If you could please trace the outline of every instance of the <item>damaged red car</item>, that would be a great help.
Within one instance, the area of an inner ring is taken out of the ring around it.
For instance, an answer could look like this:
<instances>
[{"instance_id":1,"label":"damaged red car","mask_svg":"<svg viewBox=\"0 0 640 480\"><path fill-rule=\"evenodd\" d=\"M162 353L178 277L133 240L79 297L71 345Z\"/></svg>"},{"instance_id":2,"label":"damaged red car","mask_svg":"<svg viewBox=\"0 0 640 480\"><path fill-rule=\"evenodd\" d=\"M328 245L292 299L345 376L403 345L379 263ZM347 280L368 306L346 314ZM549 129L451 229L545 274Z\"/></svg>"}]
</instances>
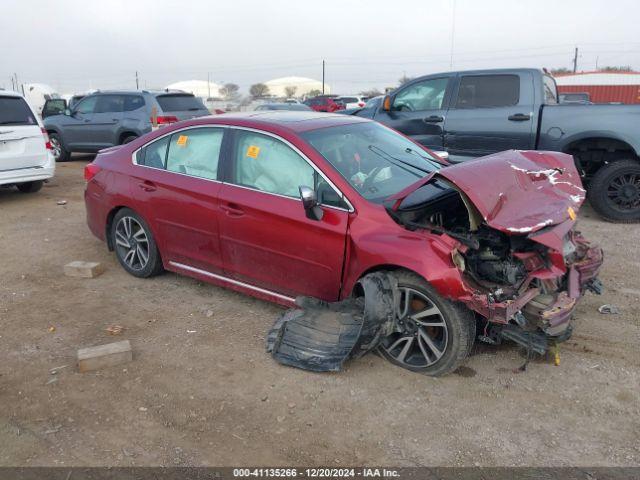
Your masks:
<instances>
[{"instance_id":1,"label":"damaged red car","mask_svg":"<svg viewBox=\"0 0 640 480\"><path fill-rule=\"evenodd\" d=\"M138 277L150 277L166 269L292 307L299 295L330 303L367 294L362 280L384 272L394 278L385 294L394 311L371 343L392 363L434 376L452 372L466 359L476 338L494 344L508 339L540 353L571 335L574 305L587 290L599 292L598 272L603 258L601 249L590 245L574 227L585 194L571 156L559 153L532 151L509 151L451 166L420 145L379 123L355 117L301 112L254 112L196 119L173 124L121 146L102 151L85 169L87 220L92 233L107 243L125 270Z\"/></svg>"}]
</instances>

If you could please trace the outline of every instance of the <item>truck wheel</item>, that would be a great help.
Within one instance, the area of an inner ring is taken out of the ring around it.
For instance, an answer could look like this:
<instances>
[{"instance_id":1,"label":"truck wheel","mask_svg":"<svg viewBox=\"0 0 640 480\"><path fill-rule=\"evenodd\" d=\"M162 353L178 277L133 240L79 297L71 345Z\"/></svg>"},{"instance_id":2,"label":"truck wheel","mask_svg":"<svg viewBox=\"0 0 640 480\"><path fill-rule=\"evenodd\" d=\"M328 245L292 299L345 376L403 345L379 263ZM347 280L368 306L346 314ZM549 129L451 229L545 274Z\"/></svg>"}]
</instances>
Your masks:
<instances>
[{"instance_id":1,"label":"truck wheel","mask_svg":"<svg viewBox=\"0 0 640 480\"><path fill-rule=\"evenodd\" d=\"M624 223L640 222L640 162L632 159L615 161L600 168L593 177L589 185L588 197L594 210L608 221Z\"/></svg>"},{"instance_id":2,"label":"truck wheel","mask_svg":"<svg viewBox=\"0 0 640 480\"><path fill-rule=\"evenodd\" d=\"M122 142L123 145L131 142L138 138L138 136L134 135L129 135L124 138Z\"/></svg>"},{"instance_id":3,"label":"truck wheel","mask_svg":"<svg viewBox=\"0 0 640 480\"><path fill-rule=\"evenodd\" d=\"M37 192L41 189L43 185L43 181L34 181L30 182L22 183L16 185L18 189L21 193L33 193Z\"/></svg>"},{"instance_id":4,"label":"truck wheel","mask_svg":"<svg viewBox=\"0 0 640 480\"><path fill-rule=\"evenodd\" d=\"M378 349L382 356L394 364L410 370L433 376L441 376L456 370L468 356L475 339L475 318L471 311L463 306L450 302L440 297L426 281L413 272L393 272L397 279L400 292L400 302L397 314L397 322L398 330L384 339Z\"/></svg>"},{"instance_id":5,"label":"truck wheel","mask_svg":"<svg viewBox=\"0 0 640 480\"><path fill-rule=\"evenodd\" d=\"M56 162L65 162L70 160L71 156L70 152L65 149L58 134L56 133L49 134L49 138L52 148L52 153Z\"/></svg>"}]
</instances>

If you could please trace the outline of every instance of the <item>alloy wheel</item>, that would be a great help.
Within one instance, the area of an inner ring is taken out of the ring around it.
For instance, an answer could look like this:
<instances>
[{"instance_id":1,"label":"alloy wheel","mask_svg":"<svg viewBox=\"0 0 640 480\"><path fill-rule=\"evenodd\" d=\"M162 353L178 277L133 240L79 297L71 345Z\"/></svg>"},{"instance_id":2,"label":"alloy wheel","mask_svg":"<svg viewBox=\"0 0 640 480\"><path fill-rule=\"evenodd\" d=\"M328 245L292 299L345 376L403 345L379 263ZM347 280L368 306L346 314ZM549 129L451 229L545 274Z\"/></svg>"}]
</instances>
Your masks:
<instances>
[{"instance_id":1,"label":"alloy wheel","mask_svg":"<svg viewBox=\"0 0 640 480\"><path fill-rule=\"evenodd\" d=\"M52 149L52 153L56 162L60 157L62 152L60 143L57 138L53 137L50 138L50 142Z\"/></svg>"},{"instance_id":2,"label":"alloy wheel","mask_svg":"<svg viewBox=\"0 0 640 480\"><path fill-rule=\"evenodd\" d=\"M607 188L607 196L620 210L631 210L640 207L640 175L633 173L625 173L613 178L610 182Z\"/></svg>"},{"instance_id":3,"label":"alloy wheel","mask_svg":"<svg viewBox=\"0 0 640 480\"><path fill-rule=\"evenodd\" d=\"M411 368L423 368L437 363L445 353L448 345L449 337L448 328L442 313L436 304L424 293L415 289L406 287L400 287L400 297L397 309L397 331L385 338L380 346L386 353L404 366Z\"/></svg>"},{"instance_id":4,"label":"alloy wheel","mask_svg":"<svg viewBox=\"0 0 640 480\"><path fill-rule=\"evenodd\" d=\"M149 261L149 256L150 248L148 235L140 223L134 218L130 216L124 216L117 223L115 229L115 244L116 250L119 256L127 266L136 271L144 269Z\"/></svg>"}]
</instances>

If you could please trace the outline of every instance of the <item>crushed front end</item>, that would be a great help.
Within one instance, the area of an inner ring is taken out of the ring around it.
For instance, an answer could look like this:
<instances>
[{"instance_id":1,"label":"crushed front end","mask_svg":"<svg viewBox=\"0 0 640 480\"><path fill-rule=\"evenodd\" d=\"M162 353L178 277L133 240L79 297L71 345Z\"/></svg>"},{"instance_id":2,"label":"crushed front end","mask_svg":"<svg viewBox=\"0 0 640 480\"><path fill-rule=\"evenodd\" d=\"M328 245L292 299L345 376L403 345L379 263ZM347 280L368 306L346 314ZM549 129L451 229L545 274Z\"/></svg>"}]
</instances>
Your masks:
<instances>
[{"instance_id":1,"label":"crushed front end","mask_svg":"<svg viewBox=\"0 0 640 480\"><path fill-rule=\"evenodd\" d=\"M504 339L509 339L541 354L557 343L569 338L572 329L571 320L578 300L587 290L600 294L602 286L597 276L603 261L602 249L591 245L575 228L578 209L584 200L584 191L571 157L561 153L522 151L508 151L445 168L417 183L390 199L386 209L395 221L412 230L423 230L450 238L456 246L451 253L452 264L460 273L463 294L451 299L463 303L481 317L481 340L491 343L499 343Z\"/></svg>"}]
</instances>

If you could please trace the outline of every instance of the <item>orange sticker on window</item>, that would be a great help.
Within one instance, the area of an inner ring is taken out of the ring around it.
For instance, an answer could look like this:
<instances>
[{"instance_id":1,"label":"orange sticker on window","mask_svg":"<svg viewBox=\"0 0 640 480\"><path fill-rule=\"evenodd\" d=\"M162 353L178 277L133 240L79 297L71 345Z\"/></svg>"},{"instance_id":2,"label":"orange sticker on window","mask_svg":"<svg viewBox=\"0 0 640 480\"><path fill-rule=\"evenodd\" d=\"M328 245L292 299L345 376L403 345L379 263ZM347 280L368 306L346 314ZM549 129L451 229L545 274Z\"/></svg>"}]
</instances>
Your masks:
<instances>
[{"instance_id":1,"label":"orange sticker on window","mask_svg":"<svg viewBox=\"0 0 640 480\"><path fill-rule=\"evenodd\" d=\"M571 220L575 220L576 218L576 213L572 207L568 207L567 211Z\"/></svg>"},{"instance_id":2,"label":"orange sticker on window","mask_svg":"<svg viewBox=\"0 0 640 480\"><path fill-rule=\"evenodd\" d=\"M258 158L260 151L260 147L253 145L252 145L248 147L246 152L246 156L249 157L256 159Z\"/></svg>"},{"instance_id":3,"label":"orange sticker on window","mask_svg":"<svg viewBox=\"0 0 640 480\"><path fill-rule=\"evenodd\" d=\"M188 140L188 136L184 135L180 135L178 138L177 143L177 145L182 147L186 146Z\"/></svg>"}]
</instances>

